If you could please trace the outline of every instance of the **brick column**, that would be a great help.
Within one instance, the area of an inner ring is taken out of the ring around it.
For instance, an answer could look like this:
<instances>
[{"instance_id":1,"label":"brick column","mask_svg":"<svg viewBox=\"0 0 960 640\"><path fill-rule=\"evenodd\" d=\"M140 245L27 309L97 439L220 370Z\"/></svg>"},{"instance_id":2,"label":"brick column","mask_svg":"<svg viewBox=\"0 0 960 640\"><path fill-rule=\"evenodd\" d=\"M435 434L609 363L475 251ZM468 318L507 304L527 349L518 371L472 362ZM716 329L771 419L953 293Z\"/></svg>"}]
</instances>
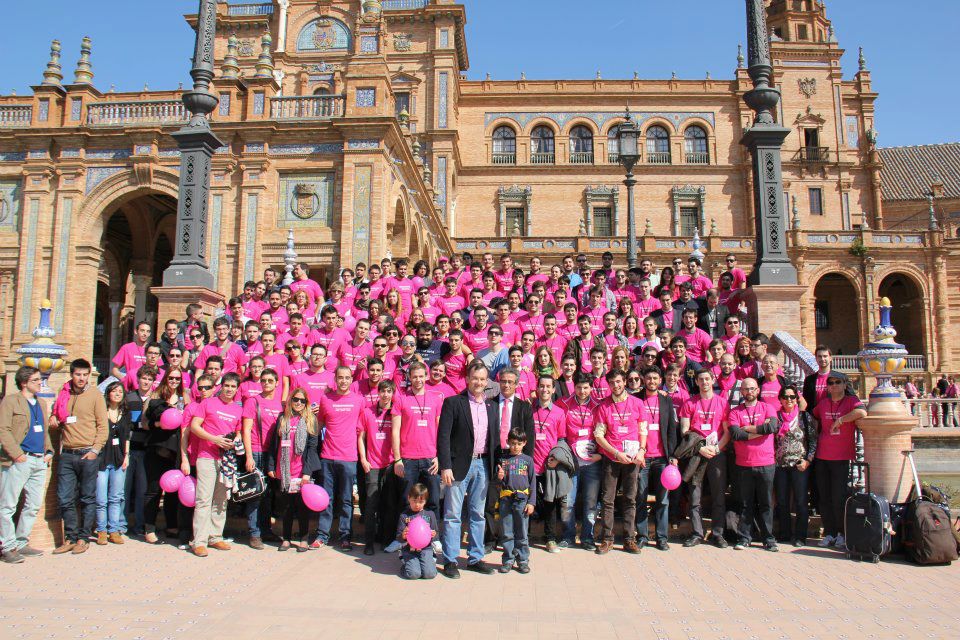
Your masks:
<instances>
[{"instance_id":1,"label":"brick column","mask_svg":"<svg viewBox=\"0 0 960 640\"><path fill-rule=\"evenodd\" d=\"M868 406L868 415L857 423L863 434L864 448L864 459L870 466L871 492L884 496L891 502L904 502L913 484L912 473L902 451L912 448L911 430L919 425L919 420L908 412L903 402L893 399L871 400Z\"/></svg>"}]
</instances>

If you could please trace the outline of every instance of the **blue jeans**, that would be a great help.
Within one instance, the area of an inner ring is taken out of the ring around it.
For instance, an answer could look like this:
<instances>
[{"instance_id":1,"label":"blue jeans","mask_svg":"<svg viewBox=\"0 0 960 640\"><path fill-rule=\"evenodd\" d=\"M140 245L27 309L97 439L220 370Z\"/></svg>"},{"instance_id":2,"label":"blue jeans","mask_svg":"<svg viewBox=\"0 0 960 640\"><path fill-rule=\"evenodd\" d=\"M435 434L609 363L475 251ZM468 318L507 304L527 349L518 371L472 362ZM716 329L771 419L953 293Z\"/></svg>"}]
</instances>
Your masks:
<instances>
[{"instance_id":1,"label":"blue jeans","mask_svg":"<svg viewBox=\"0 0 960 640\"><path fill-rule=\"evenodd\" d=\"M12 551L26 546L42 502L47 473L47 465L43 458L28 455L25 461L18 463L12 463L0 472L0 548L7 551ZM20 502L23 495L23 505L16 526L13 519Z\"/></svg>"},{"instance_id":2,"label":"blue jeans","mask_svg":"<svg viewBox=\"0 0 960 640\"><path fill-rule=\"evenodd\" d=\"M349 541L351 537L353 508L353 486L356 480L356 462L322 459L321 463L322 485L330 497L330 502L326 510L320 513L317 531L317 538L325 544L329 542L334 509L338 498L340 502L339 525L339 535L341 541Z\"/></svg>"},{"instance_id":3,"label":"blue jeans","mask_svg":"<svg viewBox=\"0 0 960 640\"><path fill-rule=\"evenodd\" d=\"M432 579L436 577L438 572L435 558L432 547L429 545L419 551L415 551L405 545L401 553L401 576L405 579Z\"/></svg>"},{"instance_id":4,"label":"blue jeans","mask_svg":"<svg viewBox=\"0 0 960 640\"><path fill-rule=\"evenodd\" d=\"M594 531L598 510L598 504L601 480L602 465L600 461L580 467L573 479L573 485L567 499L562 516L564 527L564 539L571 545L575 543L577 522L576 513L576 505L578 494L581 498L583 514L580 536L581 543L594 543Z\"/></svg>"},{"instance_id":5,"label":"blue jeans","mask_svg":"<svg viewBox=\"0 0 960 640\"><path fill-rule=\"evenodd\" d=\"M95 458L90 460L82 459L84 454L80 452L66 451L61 453L57 468L57 494L59 508L64 527L64 541L73 543L87 539L91 534L95 523L97 478L99 470L99 460ZM77 502L79 498L81 512L78 518Z\"/></svg>"},{"instance_id":6,"label":"blue jeans","mask_svg":"<svg viewBox=\"0 0 960 640\"><path fill-rule=\"evenodd\" d=\"M469 520L468 539L468 563L474 564L482 560L485 552L484 541L485 518L484 513L488 483L487 463L482 458L473 459L464 480L454 482L451 486L445 487L444 494L444 512L442 536L442 544L445 563L456 562L460 550L461 534L461 514L466 499Z\"/></svg>"},{"instance_id":7,"label":"blue jeans","mask_svg":"<svg viewBox=\"0 0 960 640\"><path fill-rule=\"evenodd\" d=\"M107 465L106 469L98 472L97 480L96 515L96 530L111 533L115 533L123 531L126 525L125 518L123 514L125 501L124 493L126 470L116 468L112 465Z\"/></svg>"},{"instance_id":8,"label":"blue jeans","mask_svg":"<svg viewBox=\"0 0 960 640\"><path fill-rule=\"evenodd\" d=\"M133 512L134 524L131 532L141 536L145 531L145 518L144 509L147 486L147 478L145 460L147 452L143 449L131 449L128 456L128 468L126 472L125 487L125 508Z\"/></svg>"},{"instance_id":9,"label":"blue jeans","mask_svg":"<svg viewBox=\"0 0 960 640\"><path fill-rule=\"evenodd\" d=\"M503 549L502 563L506 565L511 565L515 562L525 564L529 562L529 539L528 535L529 517L524 511L528 503L527 496L520 495L515 497L501 497L499 503L499 510L502 532L501 542Z\"/></svg>"},{"instance_id":10,"label":"blue jeans","mask_svg":"<svg viewBox=\"0 0 960 640\"><path fill-rule=\"evenodd\" d=\"M644 467L639 471L637 497L637 539L640 544L644 544L648 539L649 529L648 525L649 509L647 502L648 489L653 485L656 502L654 510L656 526L656 541L667 541L669 528L669 494L660 481L661 474L667 465L667 458L663 457L647 459Z\"/></svg>"},{"instance_id":11,"label":"blue jeans","mask_svg":"<svg viewBox=\"0 0 960 640\"><path fill-rule=\"evenodd\" d=\"M421 482L427 486L428 494L426 508L432 510L439 523L441 517L439 506L441 491L440 477L438 473L430 474L429 469L433 462L432 458L413 459L403 457L404 479L403 495L405 504L405 498L414 484Z\"/></svg>"},{"instance_id":12,"label":"blue jeans","mask_svg":"<svg viewBox=\"0 0 960 640\"><path fill-rule=\"evenodd\" d=\"M246 503L245 508L250 538L261 538L261 530L271 532L272 497L273 491L267 490L261 496ZM248 452L248 455L252 456L256 467L266 476L268 471L266 467L267 454L263 452ZM245 467L239 471L245 473Z\"/></svg>"}]
</instances>

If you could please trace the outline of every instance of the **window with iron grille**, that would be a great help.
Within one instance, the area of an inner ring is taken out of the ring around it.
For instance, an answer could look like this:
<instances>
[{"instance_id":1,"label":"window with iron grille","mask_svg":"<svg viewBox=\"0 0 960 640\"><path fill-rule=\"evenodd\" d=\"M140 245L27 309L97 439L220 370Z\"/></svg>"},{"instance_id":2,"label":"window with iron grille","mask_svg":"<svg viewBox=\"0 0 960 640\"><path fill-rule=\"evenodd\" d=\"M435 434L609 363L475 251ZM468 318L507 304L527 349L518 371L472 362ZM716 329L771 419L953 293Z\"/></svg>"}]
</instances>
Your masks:
<instances>
[{"instance_id":1,"label":"window with iron grille","mask_svg":"<svg viewBox=\"0 0 960 640\"><path fill-rule=\"evenodd\" d=\"M510 237L517 237L526 235L526 220L525 209L521 207L512 207L506 209L505 216L505 222L506 228L503 235Z\"/></svg>"},{"instance_id":2,"label":"window with iron grille","mask_svg":"<svg viewBox=\"0 0 960 640\"><path fill-rule=\"evenodd\" d=\"M406 111L409 116L411 112L411 101L409 92L398 92L394 94L395 96L395 115L399 117L402 112Z\"/></svg>"},{"instance_id":3,"label":"window with iron grille","mask_svg":"<svg viewBox=\"0 0 960 640\"><path fill-rule=\"evenodd\" d=\"M818 330L829 330L830 328L829 306L827 301L822 300L815 302L815 328Z\"/></svg>"},{"instance_id":4,"label":"window with iron grille","mask_svg":"<svg viewBox=\"0 0 960 640\"><path fill-rule=\"evenodd\" d=\"M823 207L822 188L808 188L810 208L810 214L815 215L823 215Z\"/></svg>"},{"instance_id":5,"label":"window with iron grille","mask_svg":"<svg viewBox=\"0 0 960 640\"><path fill-rule=\"evenodd\" d=\"M680 235L685 237L693 235L695 229L699 228L699 207L693 206L680 206Z\"/></svg>"},{"instance_id":6,"label":"window with iron grille","mask_svg":"<svg viewBox=\"0 0 960 640\"><path fill-rule=\"evenodd\" d=\"M613 235L613 222L612 209L609 207L595 207L592 209L593 215L592 231L594 236L603 237L609 237Z\"/></svg>"}]
</instances>

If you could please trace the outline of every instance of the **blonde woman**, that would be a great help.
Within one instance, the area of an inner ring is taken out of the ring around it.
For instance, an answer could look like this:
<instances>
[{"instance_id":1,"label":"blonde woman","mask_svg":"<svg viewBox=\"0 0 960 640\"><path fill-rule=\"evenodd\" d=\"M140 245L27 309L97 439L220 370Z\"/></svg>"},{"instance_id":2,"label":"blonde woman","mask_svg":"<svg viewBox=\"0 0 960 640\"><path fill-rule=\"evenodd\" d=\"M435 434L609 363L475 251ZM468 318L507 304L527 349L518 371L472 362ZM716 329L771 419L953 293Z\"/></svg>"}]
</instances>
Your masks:
<instances>
[{"instance_id":1,"label":"blonde woman","mask_svg":"<svg viewBox=\"0 0 960 640\"><path fill-rule=\"evenodd\" d=\"M319 430L316 418L310 408L307 392L299 386L292 392L276 425L275 436L270 447L267 464L268 476L274 480L274 514L282 518L282 539L278 551L288 551L291 547L293 520L297 517L300 541L296 548L299 553L309 549L306 539L310 512L302 500L300 493L301 485L309 482L311 474L320 468L318 452Z\"/></svg>"}]
</instances>

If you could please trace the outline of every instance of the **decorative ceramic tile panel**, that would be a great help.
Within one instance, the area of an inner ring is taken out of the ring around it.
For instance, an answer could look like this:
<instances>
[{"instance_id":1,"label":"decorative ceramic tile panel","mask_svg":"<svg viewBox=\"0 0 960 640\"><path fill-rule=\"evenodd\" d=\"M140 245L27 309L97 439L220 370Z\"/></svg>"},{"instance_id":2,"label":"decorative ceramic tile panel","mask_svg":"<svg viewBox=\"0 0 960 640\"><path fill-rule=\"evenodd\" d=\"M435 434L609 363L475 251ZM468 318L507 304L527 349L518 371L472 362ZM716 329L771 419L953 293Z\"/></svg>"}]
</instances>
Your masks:
<instances>
[{"instance_id":1,"label":"decorative ceramic tile panel","mask_svg":"<svg viewBox=\"0 0 960 640\"><path fill-rule=\"evenodd\" d=\"M372 166L362 165L355 168L353 207L353 261L370 262L370 240L372 184Z\"/></svg>"},{"instance_id":2,"label":"decorative ceramic tile panel","mask_svg":"<svg viewBox=\"0 0 960 640\"><path fill-rule=\"evenodd\" d=\"M86 176L86 181L85 192L88 193L94 189L99 184L111 176L125 170L125 167L115 167L92 167L87 169Z\"/></svg>"},{"instance_id":3,"label":"decorative ceramic tile panel","mask_svg":"<svg viewBox=\"0 0 960 640\"><path fill-rule=\"evenodd\" d=\"M70 238L73 210L73 198L64 198L62 205L62 218L60 234L60 253L57 266L57 283L54 318L55 327L58 332L62 331L65 302L65 292L68 272L69 256L71 247Z\"/></svg>"},{"instance_id":4,"label":"decorative ceramic tile panel","mask_svg":"<svg viewBox=\"0 0 960 640\"><path fill-rule=\"evenodd\" d=\"M440 72L438 80L438 95L439 99L438 112L438 128L443 129L448 128L448 96L449 72Z\"/></svg>"},{"instance_id":5,"label":"decorative ceramic tile panel","mask_svg":"<svg viewBox=\"0 0 960 640\"><path fill-rule=\"evenodd\" d=\"M0 182L0 227L11 228L16 229L19 223L22 193L21 192L21 180L4 180Z\"/></svg>"},{"instance_id":6,"label":"decorative ceramic tile panel","mask_svg":"<svg viewBox=\"0 0 960 640\"><path fill-rule=\"evenodd\" d=\"M376 105L376 88L358 88L356 91L356 106L361 107L372 107Z\"/></svg>"},{"instance_id":7,"label":"decorative ceramic tile panel","mask_svg":"<svg viewBox=\"0 0 960 640\"><path fill-rule=\"evenodd\" d=\"M335 172L314 174L290 174L280 175L280 196L278 212L278 225L282 228L293 226L307 226L312 228L332 225Z\"/></svg>"},{"instance_id":8,"label":"decorative ceramic tile panel","mask_svg":"<svg viewBox=\"0 0 960 640\"><path fill-rule=\"evenodd\" d=\"M574 118L585 118L591 120L601 129L612 120L623 119L624 111L613 111L610 112L485 112L485 126L489 126L493 122L502 118L512 119L523 128L534 119L543 118L553 121L561 129ZM647 121L655 118L667 120L672 123L677 130L682 129L685 123L694 119L700 119L709 123L711 127L715 126L715 112L633 112L633 117L641 128Z\"/></svg>"}]
</instances>

